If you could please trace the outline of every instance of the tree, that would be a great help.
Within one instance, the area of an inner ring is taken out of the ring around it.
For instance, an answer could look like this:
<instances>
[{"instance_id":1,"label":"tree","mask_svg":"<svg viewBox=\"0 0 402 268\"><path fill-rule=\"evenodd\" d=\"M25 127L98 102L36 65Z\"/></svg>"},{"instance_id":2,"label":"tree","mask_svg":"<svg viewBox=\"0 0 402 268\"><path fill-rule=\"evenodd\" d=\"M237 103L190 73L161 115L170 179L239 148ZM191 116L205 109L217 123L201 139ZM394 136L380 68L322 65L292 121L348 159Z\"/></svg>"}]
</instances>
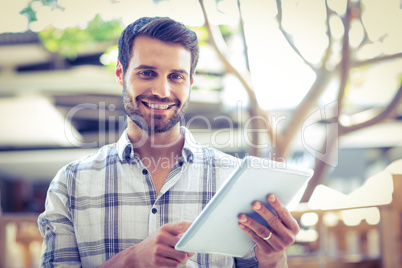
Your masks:
<instances>
[{"instance_id":1,"label":"tree","mask_svg":"<svg viewBox=\"0 0 402 268\"><path fill-rule=\"evenodd\" d=\"M275 2L277 11L276 18L278 27L288 44L303 62L316 74L316 78L305 96L298 106L292 112L292 116L288 123L281 132L277 132L270 118L270 112L261 108L252 84L249 72L242 73L229 61L224 52L228 51L220 29L217 25L211 25L203 0L199 0L209 37L209 41L228 72L237 77L248 94L250 103L248 111L251 118L259 117L263 120L251 120L252 129L265 129L271 144L275 144L274 151L275 159L284 159L291 154L291 144L313 109L317 107L318 99L328 87L329 82L334 79L338 79L339 83L335 105L331 107L333 116L330 120L320 122L329 125L337 125L336 131L329 132L320 150L321 154L315 160L315 173L306 191L303 201L307 201L311 195L316 185L321 182L326 175L337 143L341 137L350 133L373 125L393 117L402 97L402 80L399 78L399 88L390 102L379 110L369 110L350 115L345 112L345 97L350 86L350 78L353 70L397 59L402 57L401 51L391 54L376 55L368 59L359 59L356 55L364 48L375 43L384 41L387 36L381 36L374 40L370 40L363 14L366 0L344 0L346 4L345 12L341 14L333 10L329 4L329 0L325 0L325 17L327 46L322 55L320 64L314 64L308 60L295 42L291 32L284 27L284 18L287 14L282 4L292 1L270 0ZM89 25L94 27L89 34L78 28L62 30L50 30L40 33L41 39L49 50L73 57L81 48L78 44L89 42L114 40L121 29L118 22L102 22L98 16ZM36 16L32 4L39 1L44 5L60 8L55 0L31 0L28 5L21 13L27 15L30 21L36 21ZM342 23L343 33L340 44L341 49L337 52L333 49L338 43L332 32L330 20L335 17ZM356 22L363 27L363 37L357 46L351 45L350 34L352 30L351 24ZM105 36L96 34L99 27L107 27L112 35L103 40ZM259 136L257 132L251 132L252 144L258 144ZM249 153L253 155L262 155L257 147L251 147ZM351 123L346 124L340 119L345 116L349 118ZM340 58L332 67L329 63L335 58ZM369 114L362 120L355 120L365 114ZM64 42L57 42L61 37L66 36ZM380 3L385 6L392 1ZM240 18L240 27L242 28L242 22Z\"/></svg>"},{"instance_id":2,"label":"tree","mask_svg":"<svg viewBox=\"0 0 402 268\"><path fill-rule=\"evenodd\" d=\"M326 21L328 45L322 57L321 65L317 66L308 61L299 50L294 41L291 34L283 27L283 12L281 0L276 0L277 14L276 19L280 30L290 46L296 53L316 74L316 79L304 98L292 113L292 118L282 132L273 131L272 124L253 126L255 128L266 128L271 144L275 142L275 155L278 159L287 157L290 153L290 145L304 122L316 105L319 98L328 86L329 81L335 77L339 77L339 86L337 90L337 101L333 108L333 118L326 124L337 124L338 132L329 132L327 137L322 146L321 152L326 152L320 157L316 157L314 176L310 181L302 201L308 201L316 185L320 183L326 175L336 144L339 138L350 133L376 124L394 116L402 96L402 78L400 85L391 101L379 111L364 111L358 114L348 116L353 123L347 124L339 119L344 115L345 97L352 69L392 60L402 57L401 52L390 55L381 55L365 60L358 60L355 55L362 48L373 43L368 36L362 16L364 5L361 1L355 1L347 0L345 13L341 16L329 8L328 1L325 2ZM263 110L259 104L248 73L242 73L233 66L223 53L226 45L217 26L210 23L203 0L199 0L203 13L206 27L209 33L210 41L220 59L224 64L226 71L237 77L244 87L250 99L249 112L250 116L258 116L270 123L269 112ZM334 39L331 32L330 21L330 16L340 16L344 31L342 40L339 61L334 68L328 68L328 63L334 53L333 49ZM364 36L360 44L356 47L351 46L349 37L352 19L360 22L364 30ZM363 120L358 121L352 120L363 114L370 114L370 116L365 116ZM250 148L250 154L259 155L257 148ZM253 135L253 144L257 144L258 135Z\"/></svg>"}]
</instances>

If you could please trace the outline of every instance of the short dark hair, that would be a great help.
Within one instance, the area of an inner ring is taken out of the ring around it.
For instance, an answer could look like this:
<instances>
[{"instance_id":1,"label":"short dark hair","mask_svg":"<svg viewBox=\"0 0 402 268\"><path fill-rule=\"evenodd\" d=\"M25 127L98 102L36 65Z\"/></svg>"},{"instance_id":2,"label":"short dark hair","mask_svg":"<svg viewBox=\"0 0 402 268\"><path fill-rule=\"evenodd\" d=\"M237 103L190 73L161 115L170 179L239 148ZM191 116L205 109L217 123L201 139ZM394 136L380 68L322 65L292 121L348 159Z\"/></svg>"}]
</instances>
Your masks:
<instances>
[{"instance_id":1,"label":"short dark hair","mask_svg":"<svg viewBox=\"0 0 402 268\"><path fill-rule=\"evenodd\" d=\"M124 75L126 71L130 60L132 56L132 49L135 38L139 36L147 36L167 43L178 44L182 46L191 53L191 63L190 76L191 78L197 64L199 55L199 48L197 36L194 32L181 23L167 17L142 17L129 25L125 28L120 37L118 43L118 59L122 66Z\"/></svg>"}]
</instances>

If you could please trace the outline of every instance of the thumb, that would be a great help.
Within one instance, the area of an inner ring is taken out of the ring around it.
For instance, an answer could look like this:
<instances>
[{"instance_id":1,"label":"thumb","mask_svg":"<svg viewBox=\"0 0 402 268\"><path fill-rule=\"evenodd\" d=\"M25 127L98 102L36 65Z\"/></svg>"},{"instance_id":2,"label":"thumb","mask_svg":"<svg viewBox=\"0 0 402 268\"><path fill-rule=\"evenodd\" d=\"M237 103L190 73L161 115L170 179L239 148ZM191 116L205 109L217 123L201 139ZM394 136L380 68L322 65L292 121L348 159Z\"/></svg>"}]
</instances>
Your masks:
<instances>
[{"instance_id":1,"label":"thumb","mask_svg":"<svg viewBox=\"0 0 402 268\"><path fill-rule=\"evenodd\" d=\"M187 252L188 259L189 258L190 258L196 254L193 252Z\"/></svg>"},{"instance_id":2,"label":"thumb","mask_svg":"<svg viewBox=\"0 0 402 268\"><path fill-rule=\"evenodd\" d=\"M168 231L168 232L174 235L179 236L181 237L185 231L189 228L192 223L193 222L179 222L181 223L176 223L166 224L165 228L166 227Z\"/></svg>"}]
</instances>

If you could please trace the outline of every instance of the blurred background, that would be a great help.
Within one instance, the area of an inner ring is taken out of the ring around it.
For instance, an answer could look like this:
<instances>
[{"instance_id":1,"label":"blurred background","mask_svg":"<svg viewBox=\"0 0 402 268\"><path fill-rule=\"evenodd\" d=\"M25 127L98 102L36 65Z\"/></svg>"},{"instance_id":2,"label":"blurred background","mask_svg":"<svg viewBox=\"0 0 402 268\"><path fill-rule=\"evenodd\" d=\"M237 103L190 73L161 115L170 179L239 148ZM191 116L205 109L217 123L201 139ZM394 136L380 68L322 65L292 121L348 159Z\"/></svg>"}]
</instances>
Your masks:
<instances>
[{"instance_id":1,"label":"blurred background","mask_svg":"<svg viewBox=\"0 0 402 268\"><path fill-rule=\"evenodd\" d=\"M402 142L402 88L402 4L401 0L203 0L84 0L20 0L1 4L0 19L0 267L38 267L41 239L36 227L37 215L43 211L48 185L58 170L69 162L85 156L118 139L126 125L121 103L121 89L114 80L114 69L117 57L117 39L125 26L142 16L167 16L182 22L197 33L200 43L200 58L187 114L182 121L200 142L239 157L250 154L313 168L315 173L298 208L292 212L302 228L295 245L289 249L289 267L296 267L366 267L398 267L400 252L400 212L396 207L396 174L401 174Z\"/></svg>"}]
</instances>

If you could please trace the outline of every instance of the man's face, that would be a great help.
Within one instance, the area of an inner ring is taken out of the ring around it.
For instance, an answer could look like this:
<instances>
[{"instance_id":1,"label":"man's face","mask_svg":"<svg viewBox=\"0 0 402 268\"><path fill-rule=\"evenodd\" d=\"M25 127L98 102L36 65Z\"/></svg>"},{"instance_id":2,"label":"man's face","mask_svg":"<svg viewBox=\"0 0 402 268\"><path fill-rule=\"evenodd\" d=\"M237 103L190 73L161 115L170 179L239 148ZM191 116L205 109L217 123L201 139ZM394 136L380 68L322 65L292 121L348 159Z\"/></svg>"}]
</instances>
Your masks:
<instances>
[{"instance_id":1,"label":"man's face","mask_svg":"<svg viewBox=\"0 0 402 268\"><path fill-rule=\"evenodd\" d=\"M123 96L124 108L126 113L132 121L136 123L140 128L149 133L161 133L170 130L173 126L177 125L184 113L188 103L190 89L193 81L190 77L191 57L191 53L181 46L169 44L158 40L143 36L139 36L134 40L132 55L127 69L123 78L122 70L119 62L116 68L116 74L118 81L123 87Z\"/></svg>"}]
</instances>

